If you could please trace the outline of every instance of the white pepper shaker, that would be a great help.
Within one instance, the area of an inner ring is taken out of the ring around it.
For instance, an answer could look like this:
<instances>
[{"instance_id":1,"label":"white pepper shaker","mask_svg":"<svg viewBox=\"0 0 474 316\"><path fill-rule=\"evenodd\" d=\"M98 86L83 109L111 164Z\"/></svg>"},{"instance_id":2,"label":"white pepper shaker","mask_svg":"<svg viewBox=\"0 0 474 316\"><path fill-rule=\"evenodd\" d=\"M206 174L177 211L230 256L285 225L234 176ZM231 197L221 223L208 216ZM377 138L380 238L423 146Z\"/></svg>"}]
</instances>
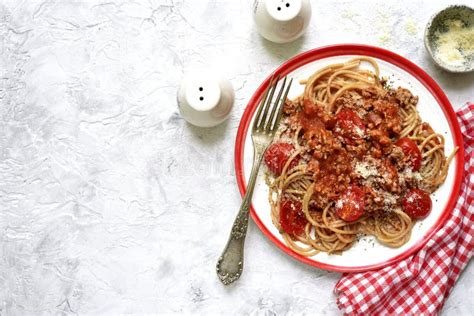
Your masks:
<instances>
[{"instance_id":1,"label":"white pepper shaker","mask_svg":"<svg viewBox=\"0 0 474 316\"><path fill-rule=\"evenodd\" d=\"M309 0L256 0L254 6L254 18L259 34L270 41L278 43L287 43L295 40L301 36L304 33L308 26L311 18L311 5Z\"/></svg>"},{"instance_id":2,"label":"white pepper shaker","mask_svg":"<svg viewBox=\"0 0 474 316\"><path fill-rule=\"evenodd\" d=\"M219 75L213 73L208 70L202 70L186 74L183 79L177 95L178 107L183 118L191 124L201 127L211 127L219 124L226 120L230 114L234 101L234 91L230 82Z\"/></svg>"}]
</instances>

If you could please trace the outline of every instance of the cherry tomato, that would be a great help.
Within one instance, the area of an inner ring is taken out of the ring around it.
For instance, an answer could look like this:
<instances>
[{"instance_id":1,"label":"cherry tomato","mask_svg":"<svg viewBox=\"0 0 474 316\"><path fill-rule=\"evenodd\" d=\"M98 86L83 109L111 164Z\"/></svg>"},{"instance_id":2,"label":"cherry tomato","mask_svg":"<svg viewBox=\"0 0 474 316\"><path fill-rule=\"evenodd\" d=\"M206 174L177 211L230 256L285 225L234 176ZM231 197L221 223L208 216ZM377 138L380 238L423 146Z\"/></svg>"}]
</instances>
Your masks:
<instances>
[{"instance_id":1,"label":"cherry tomato","mask_svg":"<svg viewBox=\"0 0 474 316\"><path fill-rule=\"evenodd\" d=\"M280 225L282 230L291 235L301 235L304 233L304 229L307 223L307 220L302 210L302 204L297 201L287 200L283 200L280 204Z\"/></svg>"},{"instance_id":2,"label":"cherry tomato","mask_svg":"<svg viewBox=\"0 0 474 316\"><path fill-rule=\"evenodd\" d=\"M430 197L428 193L420 189L410 189L404 196L402 200L402 205L404 212L414 219L422 218L428 215L432 207L432 202Z\"/></svg>"},{"instance_id":3,"label":"cherry tomato","mask_svg":"<svg viewBox=\"0 0 474 316\"><path fill-rule=\"evenodd\" d=\"M413 171L417 171L420 169L421 165L422 156L420 151L417 146L416 143L407 137L403 137L398 140L395 144L401 148L405 156L409 157L409 161L412 167Z\"/></svg>"},{"instance_id":4,"label":"cherry tomato","mask_svg":"<svg viewBox=\"0 0 474 316\"><path fill-rule=\"evenodd\" d=\"M365 207L364 197L364 193L362 189L356 185L352 185L345 190L338 199L336 203L336 214L343 220L349 222L355 221L361 217L364 213Z\"/></svg>"},{"instance_id":5,"label":"cherry tomato","mask_svg":"<svg viewBox=\"0 0 474 316\"><path fill-rule=\"evenodd\" d=\"M264 161L266 165L271 172L276 175L280 175L286 162L287 162L291 155L294 150L294 146L288 143L276 143L269 146L264 155ZM291 161L289 168L292 168L297 165L299 160L299 156Z\"/></svg>"},{"instance_id":6,"label":"cherry tomato","mask_svg":"<svg viewBox=\"0 0 474 316\"><path fill-rule=\"evenodd\" d=\"M355 140L363 138L365 133L365 127L364 123L360 117L353 111L345 108L336 114L336 122L334 130L336 134L341 136L345 138L345 140L351 143Z\"/></svg>"}]
</instances>

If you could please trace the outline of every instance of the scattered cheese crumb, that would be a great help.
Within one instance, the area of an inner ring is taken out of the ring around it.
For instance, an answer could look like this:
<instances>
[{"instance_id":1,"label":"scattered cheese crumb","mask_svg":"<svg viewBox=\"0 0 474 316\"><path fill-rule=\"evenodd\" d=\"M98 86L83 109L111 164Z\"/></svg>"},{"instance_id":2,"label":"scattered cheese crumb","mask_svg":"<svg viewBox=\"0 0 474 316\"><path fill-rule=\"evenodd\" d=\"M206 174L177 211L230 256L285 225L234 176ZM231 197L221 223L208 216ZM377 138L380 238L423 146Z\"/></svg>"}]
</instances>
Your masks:
<instances>
[{"instance_id":1,"label":"scattered cheese crumb","mask_svg":"<svg viewBox=\"0 0 474 316\"><path fill-rule=\"evenodd\" d=\"M354 129L353 130L355 134L359 137L364 137L365 133L364 134L364 130L363 130L358 126L354 126Z\"/></svg>"},{"instance_id":2,"label":"scattered cheese crumb","mask_svg":"<svg viewBox=\"0 0 474 316\"><path fill-rule=\"evenodd\" d=\"M375 29L379 31L378 41L380 45L389 45L392 41L392 30L391 23L390 18L391 20L391 15L387 7L380 7L376 10L377 12L376 18L374 22Z\"/></svg>"},{"instance_id":3,"label":"scattered cheese crumb","mask_svg":"<svg viewBox=\"0 0 474 316\"><path fill-rule=\"evenodd\" d=\"M391 40L391 34L387 31L383 31L383 32L379 37L379 42L382 44L386 44L390 42Z\"/></svg>"},{"instance_id":4,"label":"scattered cheese crumb","mask_svg":"<svg viewBox=\"0 0 474 316\"><path fill-rule=\"evenodd\" d=\"M388 192L384 192L383 196L384 198L384 202L385 206L391 206L396 204L397 202L397 201L396 197L392 194Z\"/></svg>"},{"instance_id":5,"label":"scattered cheese crumb","mask_svg":"<svg viewBox=\"0 0 474 316\"><path fill-rule=\"evenodd\" d=\"M423 179L420 173L419 172L415 172L410 168L408 167L398 173L399 181L400 183L404 183L407 181L411 181L413 180L420 181Z\"/></svg>"},{"instance_id":6,"label":"scattered cheese crumb","mask_svg":"<svg viewBox=\"0 0 474 316\"><path fill-rule=\"evenodd\" d=\"M355 166L355 172L365 179L369 178L367 177L378 175L378 172L376 166L373 165L368 163L369 162L358 162Z\"/></svg>"},{"instance_id":7,"label":"scattered cheese crumb","mask_svg":"<svg viewBox=\"0 0 474 316\"><path fill-rule=\"evenodd\" d=\"M417 26L414 21L410 18L409 18L405 25L405 30L408 34L412 35L416 35L418 29Z\"/></svg>"}]
</instances>

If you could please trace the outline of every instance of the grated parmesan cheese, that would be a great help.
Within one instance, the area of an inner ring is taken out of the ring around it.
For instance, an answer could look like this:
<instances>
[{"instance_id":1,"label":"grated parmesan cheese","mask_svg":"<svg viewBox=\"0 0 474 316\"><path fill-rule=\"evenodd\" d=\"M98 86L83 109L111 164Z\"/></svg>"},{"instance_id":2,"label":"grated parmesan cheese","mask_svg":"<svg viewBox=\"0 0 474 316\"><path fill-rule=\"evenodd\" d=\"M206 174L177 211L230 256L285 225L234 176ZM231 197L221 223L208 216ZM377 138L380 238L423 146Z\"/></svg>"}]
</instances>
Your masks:
<instances>
[{"instance_id":1,"label":"grated parmesan cheese","mask_svg":"<svg viewBox=\"0 0 474 316\"><path fill-rule=\"evenodd\" d=\"M355 166L355 172L361 176L362 178L366 179L371 176L375 176L378 175L378 171L376 167L377 166L375 166L364 161L365 162L358 162Z\"/></svg>"},{"instance_id":2,"label":"grated parmesan cheese","mask_svg":"<svg viewBox=\"0 0 474 316\"><path fill-rule=\"evenodd\" d=\"M415 172L414 174L413 172L413 177L417 180L419 181L423 179L423 178L419 172Z\"/></svg>"},{"instance_id":3,"label":"grated parmesan cheese","mask_svg":"<svg viewBox=\"0 0 474 316\"><path fill-rule=\"evenodd\" d=\"M356 135L361 138L364 137L365 133L364 130L363 130L358 126L354 126L353 130Z\"/></svg>"},{"instance_id":4,"label":"grated parmesan cheese","mask_svg":"<svg viewBox=\"0 0 474 316\"><path fill-rule=\"evenodd\" d=\"M389 206L394 205L397 203L397 200L395 196L394 195L387 192L384 192L383 197L384 198L383 202L385 206Z\"/></svg>"},{"instance_id":5,"label":"grated parmesan cheese","mask_svg":"<svg viewBox=\"0 0 474 316\"><path fill-rule=\"evenodd\" d=\"M435 34L436 37L435 44L437 48L436 54L441 61L447 64L455 66L461 66L474 58L474 25L467 26L460 20L454 19L450 19L443 23L446 28L445 32L436 31Z\"/></svg>"},{"instance_id":6,"label":"grated parmesan cheese","mask_svg":"<svg viewBox=\"0 0 474 316\"><path fill-rule=\"evenodd\" d=\"M413 180L419 181L423 179L420 173L418 172L413 172L413 170L411 168L407 167L402 171L398 173L400 183L404 183L408 181Z\"/></svg>"},{"instance_id":7,"label":"grated parmesan cheese","mask_svg":"<svg viewBox=\"0 0 474 316\"><path fill-rule=\"evenodd\" d=\"M412 35L416 35L418 29L416 23L413 21L414 20L409 18L406 24L405 25L405 30L408 34Z\"/></svg>"}]
</instances>

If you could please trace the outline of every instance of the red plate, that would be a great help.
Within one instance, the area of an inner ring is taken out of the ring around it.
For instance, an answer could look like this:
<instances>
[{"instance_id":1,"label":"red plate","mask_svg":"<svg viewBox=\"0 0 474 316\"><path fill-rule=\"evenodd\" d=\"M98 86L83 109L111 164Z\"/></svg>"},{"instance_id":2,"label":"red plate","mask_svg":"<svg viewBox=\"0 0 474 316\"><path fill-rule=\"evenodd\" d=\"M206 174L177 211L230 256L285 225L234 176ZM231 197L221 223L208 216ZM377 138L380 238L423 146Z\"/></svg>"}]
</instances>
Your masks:
<instances>
[{"instance_id":1,"label":"red plate","mask_svg":"<svg viewBox=\"0 0 474 316\"><path fill-rule=\"evenodd\" d=\"M448 99L436 82L423 70L403 57L387 50L371 46L352 44L344 44L319 48L300 54L286 62L266 78L251 98L240 122L235 147L235 164L237 180L240 192L244 196L246 185L245 173L249 173L252 159L251 145L248 128L256 108L269 84L271 77L275 75L285 76L287 75L296 79L290 93L291 98L299 94L296 82L325 65L346 60L354 56L367 56L375 58L381 67L381 75L393 75L397 83L407 88L420 97L418 108L423 120L429 122L438 133L443 132L445 135L447 152L455 146L459 147L457 155L451 163L446 182L432 197L434 201L433 211L425 220L418 222L414 227L412 237L406 245L396 249L388 248L376 242L372 249L368 246L373 244L363 239L341 255L329 255L322 253L312 257L304 257L287 247L280 235L270 220L270 207L265 193L268 189L260 176L258 180L251 209L251 215L256 224L271 241L286 253L300 261L321 269L342 272L352 272L378 269L406 258L421 248L443 224L456 204L462 179L464 160L464 154L462 137L456 116Z\"/></svg>"}]
</instances>

